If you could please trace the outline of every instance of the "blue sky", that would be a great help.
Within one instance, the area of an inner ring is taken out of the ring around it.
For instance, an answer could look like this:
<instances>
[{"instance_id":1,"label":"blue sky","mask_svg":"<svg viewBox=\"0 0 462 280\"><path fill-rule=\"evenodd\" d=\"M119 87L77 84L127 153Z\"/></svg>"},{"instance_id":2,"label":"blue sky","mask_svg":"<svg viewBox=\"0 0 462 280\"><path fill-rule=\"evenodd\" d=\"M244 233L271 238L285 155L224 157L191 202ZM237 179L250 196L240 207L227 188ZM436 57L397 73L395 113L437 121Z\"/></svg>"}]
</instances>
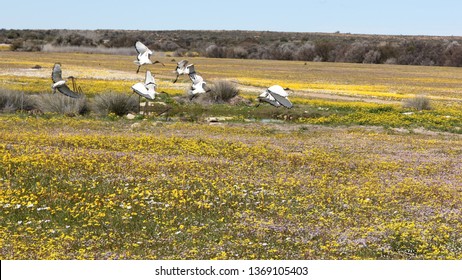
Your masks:
<instances>
[{"instance_id":1,"label":"blue sky","mask_svg":"<svg viewBox=\"0 0 462 280\"><path fill-rule=\"evenodd\" d=\"M141 30L249 30L272 31L321 32L333 32L370 34L419 35L447 35L462 36L462 1L458 0L419 1L415 0L384 0L380 1L350 0L345 1L335 0L295 0L265 1L235 0L227 1L207 0L203 1L167 0L158 1L82 0L47 1L7 0L1 4L0 17L0 28L13 29L118 29Z\"/></svg>"}]
</instances>

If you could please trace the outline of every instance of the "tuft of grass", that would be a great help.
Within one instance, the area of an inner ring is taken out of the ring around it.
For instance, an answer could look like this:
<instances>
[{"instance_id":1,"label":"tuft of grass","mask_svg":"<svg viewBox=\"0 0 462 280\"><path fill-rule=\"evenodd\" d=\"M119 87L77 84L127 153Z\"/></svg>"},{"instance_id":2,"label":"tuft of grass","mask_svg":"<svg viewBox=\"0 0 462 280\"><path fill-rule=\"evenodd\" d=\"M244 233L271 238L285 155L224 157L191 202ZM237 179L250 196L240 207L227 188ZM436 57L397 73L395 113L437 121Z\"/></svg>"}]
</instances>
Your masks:
<instances>
[{"instance_id":1,"label":"tuft of grass","mask_svg":"<svg viewBox=\"0 0 462 280\"><path fill-rule=\"evenodd\" d=\"M236 97L239 93L239 89L237 88L236 84L225 80L221 80L214 82L211 86L211 91L207 93L209 94L211 100L215 103L225 103L229 102L232 98Z\"/></svg>"},{"instance_id":2,"label":"tuft of grass","mask_svg":"<svg viewBox=\"0 0 462 280\"><path fill-rule=\"evenodd\" d=\"M54 113L63 114L69 116L73 116L86 114L90 111L88 103L86 98L79 98L77 99L68 97L64 95L60 94L41 94L36 97L36 100L38 109L45 113Z\"/></svg>"},{"instance_id":3,"label":"tuft of grass","mask_svg":"<svg viewBox=\"0 0 462 280\"><path fill-rule=\"evenodd\" d=\"M10 113L18 111L29 111L35 109L36 105L33 99L30 95L26 94L23 92L4 89L0 89L0 112Z\"/></svg>"},{"instance_id":4,"label":"tuft of grass","mask_svg":"<svg viewBox=\"0 0 462 280\"><path fill-rule=\"evenodd\" d=\"M431 110L432 108L431 103L429 98L425 96L415 96L417 97L410 98L403 101L403 107L406 108L410 108L418 110Z\"/></svg>"},{"instance_id":5,"label":"tuft of grass","mask_svg":"<svg viewBox=\"0 0 462 280\"><path fill-rule=\"evenodd\" d=\"M181 103L185 103L188 101L192 101L193 103L205 105L208 104L221 104L228 103L239 94L239 90L236 84L225 80L221 80L214 82L211 86L209 91L205 93L199 94L192 99L190 99L190 90L188 89L185 96L179 97L177 98L177 102Z\"/></svg>"},{"instance_id":6,"label":"tuft of grass","mask_svg":"<svg viewBox=\"0 0 462 280\"><path fill-rule=\"evenodd\" d=\"M139 109L138 97L134 95L130 95L110 92L95 96L93 103L93 107L94 111L100 114L105 115L112 113L118 116L122 116L127 114L131 112L137 112Z\"/></svg>"}]
</instances>

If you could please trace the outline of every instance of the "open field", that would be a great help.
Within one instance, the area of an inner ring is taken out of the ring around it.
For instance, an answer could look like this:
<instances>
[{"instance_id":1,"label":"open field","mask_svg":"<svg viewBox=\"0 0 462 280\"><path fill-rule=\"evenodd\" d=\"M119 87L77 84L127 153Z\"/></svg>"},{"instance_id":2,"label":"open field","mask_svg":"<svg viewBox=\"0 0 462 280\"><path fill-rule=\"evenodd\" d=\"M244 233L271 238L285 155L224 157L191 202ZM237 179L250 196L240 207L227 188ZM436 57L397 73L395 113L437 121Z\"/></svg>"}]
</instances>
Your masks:
<instances>
[{"instance_id":1,"label":"open field","mask_svg":"<svg viewBox=\"0 0 462 280\"><path fill-rule=\"evenodd\" d=\"M122 117L93 115L72 117L50 114L37 116L21 113L0 115L0 259L462 259L462 68L343 64L191 58L207 81L226 79L238 82L243 97L254 100L263 88L275 84L294 89L290 97L295 106L291 110L261 106L202 105L193 104L175 105L169 122L162 117L128 120ZM50 91L52 64L62 62L63 76L74 75L90 98L105 92L131 93L130 86L144 78L144 73L136 74L132 56L41 53L17 53L0 51L0 88L38 94ZM183 94L190 83L186 76L173 85L175 63L171 57L159 57L167 66L148 66L159 81L159 88L174 96ZM401 107L402 100L422 94L431 100L433 109L421 111ZM209 123L204 119L211 116L228 116L229 122ZM42 69L31 69L38 64Z\"/></svg>"},{"instance_id":2,"label":"open field","mask_svg":"<svg viewBox=\"0 0 462 280\"><path fill-rule=\"evenodd\" d=\"M460 259L462 255L462 164L462 137L455 135L428 135L400 133L368 128L333 128L321 126L258 124L225 124L212 126L208 124L142 122L140 126L133 126L134 121L120 120L116 121L69 118L38 119L34 117L2 116L0 126L2 133L0 137L1 235L1 259L104 259L108 258L181 259Z\"/></svg>"},{"instance_id":3,"label":"open field","mask_svg":"<svg viewBox=\"0 0 462 280\"><path fill-rule=\"evenodd\" d=\"M462 102L462 68L446 67L435 67L326 63L283 61L270 61L200 58L186 58L196 65L197 70L206 80L231 79L243 85L262 88L275 84L280 84L296 91L295 96L310 97L310 93L330 94L367 99L371 98L383 100L399 100L416 95L424 95L437 100ZM134 56L127 56L92 54L34 53L13 52L0 52L0 86L13 89L40 92L49 91L51 68L55 62L61 62L63 66L63 75L72 75L81 79L80 84L87 94L96 94L105 91L130 92L129 86L134 81L139 81L143 74L135 74L136 66L132 63ZM171 83L176 76L171 72L176 68L176 62L182 58L156 57L167 66L156 65L148 67L160 82L159 87L167 91L182 88L190 82L185 76L178 82L184 82L177 85ZM36 65L41 65L41 69L31 69Z\"/></svg>"},{"instance_id":4,"label":"open field","mask_svg":"<svg viewBox=\"0 0 462 280\"><path fill-rule=\"evenodd\" d=\"M396 128L417 129L423 128L432 130L462 133L462 72L461 68L327 63L308 63L284 61L190 58L189 61L195 63L197 71L210 83L217 80L226 79L237 82L242 96L253 101L267 86L278 84L295 90L290 98L296 106L291 110L270 108L266 105L259 108L236 106L211 106L198 108L194 106L184 106L175 109L177 114L186 115L189 119L196 120L210 116L222 115L235 117L237 120L274 118L309 124L347 124L370 125ZM130 86L144 79L144 73L136 74L132 56L81 54L0 52L0 88L36 93L50 92L51 79L50 74L52 65L56 62L62 62L64 76L72 75L78 78L78 83L90 98L105 92L115 92L131 94ZM191 82L183 75L176 84L172 83L175 76L172 72L180 58L158 57L167 67L157 65L145 67L152 70L156 77L160 91L166 91L172 96L184 94ZM430 99L434 111L411 111L402 108L401 101L423 94ZM41 69L31 69L39 64Z\"/></svg>"}]
</instances>

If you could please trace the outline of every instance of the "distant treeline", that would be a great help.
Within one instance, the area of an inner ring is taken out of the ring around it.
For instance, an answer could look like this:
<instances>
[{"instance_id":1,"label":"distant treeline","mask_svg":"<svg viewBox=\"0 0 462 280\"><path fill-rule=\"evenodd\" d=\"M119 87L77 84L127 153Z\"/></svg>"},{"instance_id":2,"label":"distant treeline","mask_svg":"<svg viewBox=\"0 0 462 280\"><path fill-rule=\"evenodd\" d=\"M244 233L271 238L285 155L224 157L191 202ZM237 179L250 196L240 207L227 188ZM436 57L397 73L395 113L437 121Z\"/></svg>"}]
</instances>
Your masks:
<instances>
[{"instance_id":1,"label":"distant treeline","mask_svg":"<svg viewBox=\"0 0 462 280\"><path fill-rule=\"evenodd\" d=\"M81 47L87 52L92 48L114 50L118 49L125 50L132 47L138 39L155 51L169 52L171 56L183 57L200 56L219 58L263 59L338 62L415 65L462 66L462 37L410 36L361 35L337 33L314 33L239 31L134 31L112 30L12 30L0 29L0 43L10 44L13 51L48 51L62 47Z\"/></svg>"}]
</instances>

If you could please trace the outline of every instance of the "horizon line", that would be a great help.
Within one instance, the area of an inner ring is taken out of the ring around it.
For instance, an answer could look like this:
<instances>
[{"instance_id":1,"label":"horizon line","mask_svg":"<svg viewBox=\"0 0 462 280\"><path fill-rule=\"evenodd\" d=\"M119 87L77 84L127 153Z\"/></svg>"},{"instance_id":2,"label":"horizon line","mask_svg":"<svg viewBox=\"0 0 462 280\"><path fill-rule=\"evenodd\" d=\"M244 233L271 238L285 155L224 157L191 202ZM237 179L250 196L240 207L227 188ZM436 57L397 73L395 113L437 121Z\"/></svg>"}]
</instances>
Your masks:
<instances>
[{"instance_id":1,"label":"horizon line","mask_svg":"<svg viewBox=\"0 0 462 280\"><path fill-rule=\"evenodd\" d=\"M381 36L394 37L392 36L401 37L462 37L462 35L446 35L424 34L393 34L371 33L363 33L347 32L335 31L331 32L327 31L288 31L266 30L235 29L132 29L110 28L81 29L75 28L0 28L0 30L20 30L24 31L31 30L43 31L47 30L68 31L126 31L131 32L135 31L142 32L164 32L187 31L198 32L202 31L213 32L246 32L279 33L300 33L313 34L336 35L366 36Z\"/></svg>"}]
</instances>

